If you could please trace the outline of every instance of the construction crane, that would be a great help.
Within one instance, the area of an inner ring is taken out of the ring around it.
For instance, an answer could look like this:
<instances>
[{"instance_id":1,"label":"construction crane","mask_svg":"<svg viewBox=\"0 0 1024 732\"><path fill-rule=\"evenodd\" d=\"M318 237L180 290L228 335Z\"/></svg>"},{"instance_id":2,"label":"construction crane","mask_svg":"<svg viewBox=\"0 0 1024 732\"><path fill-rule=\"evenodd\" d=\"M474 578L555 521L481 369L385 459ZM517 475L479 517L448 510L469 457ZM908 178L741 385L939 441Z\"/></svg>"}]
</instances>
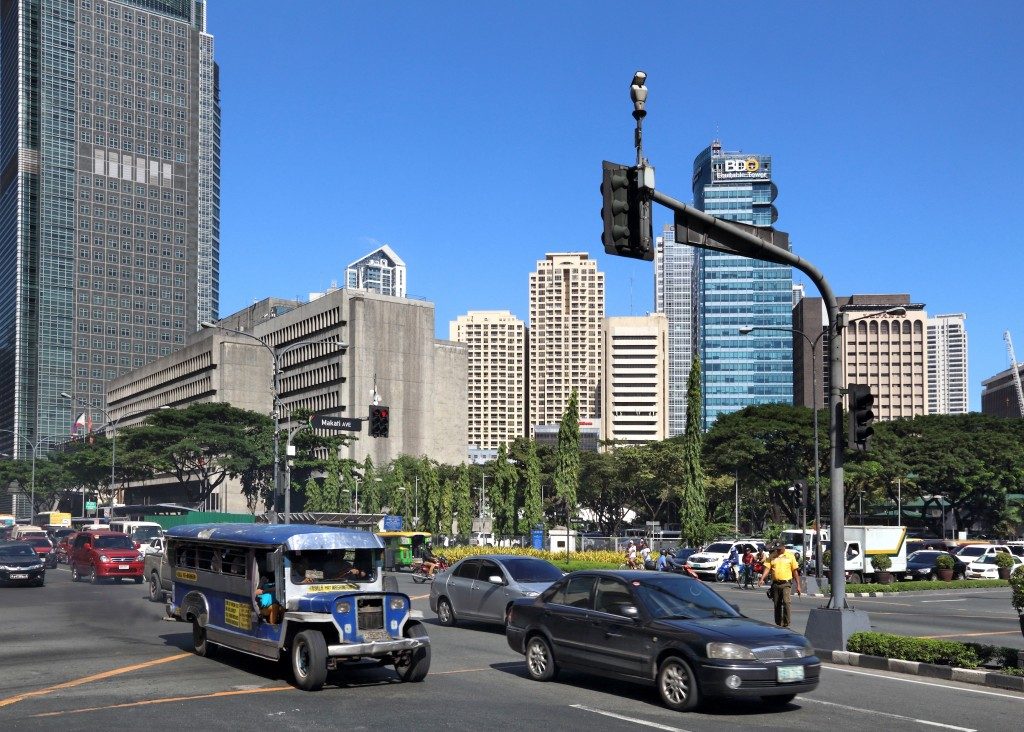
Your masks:
<instances>
[{"instance_id":1,"label":"construction crane","mask_svg":"<svg viewBox=\"0 0 1024 732\"><path fill-rule=\"evenodd\" d=\"M1010 332L1006 329L1004 336L1010 361L1018 402L1018 407L1023 418L1024 416L1024 391L1018 366L1015 356Z\"/></svg>"}]
</instances>

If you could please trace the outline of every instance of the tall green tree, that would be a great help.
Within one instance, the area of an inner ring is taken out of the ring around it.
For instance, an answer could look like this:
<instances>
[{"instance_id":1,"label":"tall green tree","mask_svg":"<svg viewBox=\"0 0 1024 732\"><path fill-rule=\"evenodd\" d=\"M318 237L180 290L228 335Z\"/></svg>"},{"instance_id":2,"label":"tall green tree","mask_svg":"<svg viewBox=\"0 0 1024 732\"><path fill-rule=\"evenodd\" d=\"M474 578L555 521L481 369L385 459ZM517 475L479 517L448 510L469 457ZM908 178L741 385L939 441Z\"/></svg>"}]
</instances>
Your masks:
<instances>
[{"instance_id":1,"label":"tall green tree","mask_svg":"<svg viewBox=\"0 0 1024 732\"><path fill-rule=\"evenodd\" d=\"M685 429L682 444L682 477L678 497L681 538L688 546L702 546L710 539L706 490L706 480L701 457L703 437L701 385L701 364L699 356L694 355L687 384L687 412Z\"/></svg>"},{"instance_id":2,"label":"tall green tree","mask_svg":"<svg viewBox=\"0 0 1024 732\"><path fill-rule=\"evenodd\" d=\"M506 445L500 444L497 457L493 464L493 487L490 494L492 511L494 518L494 533L500 537L509 537L516 534L517 525L516 487L518 480L517 468L509 461Z\"/></svg>"},{"instance_id":3,"label":"tall green tree","mask_svg":"<svg viewBox=\"0 0 1024 732\"><path fill-rule=\"evenodd\" d=\"M432 534L441 534L441 486L436 464L424 456L420 462L419 482L421 525Z\"/></svg>"},{"instance_id":4,"label":"tall green tree","mask_svg":"<svg viewBox=\"0 0 1024 732\"><path fill-rule=\"evenodd\" d=\"M382 485L383 481L378 475L371 457L367 456L362 465L362 478L358 487L359 495L358 499L360 510L364 513L379 513L382 509Z\"/></svg>"},{"instance_id":5,"label":"tall green tree","mask_svg":"<svg viewBox=\"0 0 1024 732\"><path fill-rule=\"evenodd\" d=\"M323 502L326 507L323 511L330 512L337 512L348 509L347 503L343 508L341 490L342 486L340 473L341 465L336 451L332 451L326 461L324 478L322 484Z\"/></svg>"},{"instance_id":6,"label":"tall green tree","mask_svg":"<svg viewBox=\"0 0 1024 732\"><path fill-rule=\"evenodd\" d=\"M454 503L458 527L458 535L464 538L469 536L472 531L472 524L474 516L474 506L472 498L470 480L470 472L468 466L460 465L458 471L458 475L455 487Z\"/></svg>"},{"instance_id":7,"label":"tall green tree","mask_svg":"<svg viewBox=\"0 0 1024 732\"><path fill-rule=\"evenodd\" d=\"M455 483L451 474L449 473L440 478L440 487L439 494L440 498L438 516L437 520L438 524L438 529L437 533L441 536L450 536L454 533L453 528L455 505Z\"/></svg>"},{"instance_id":8,"label":"tall green tree","mask_svg":"<svg viewBox=\"0 0 1024 732\"><path fill-rule=\"evenodd\" d=\"M526 440L527 445L523 463L523 505L522 522L524 531L531 530L538 525L544 526L544 514L541 491L541 466L537 451L537 446L535 440Z\"/></svg>"},{"instance_id":9,"label":"tall green tree","mask_svg":"<svg viewBox=\"0 0 1024 732\"><path fill-rule=\"evenodd\" d=\"M566 513L569 518L575 517L577 510L577 496L580 472L580 444L578 398L577 391L574 387L559 426L554 483L556 493L566 507Z\"/></svg>"},{"instance_id":10,"label":"tall green tree","mask_svg":"<svg viewBox=\"0 0 1024 732\"><path fill-rule=\"evenodd\" d=\"M308 479L302 491L305 499L304 507L305 511L312 512L326 512L335 510L333 506L328 507L326 501L322 485L311 475Z\"/></svg>"}]
</instances>

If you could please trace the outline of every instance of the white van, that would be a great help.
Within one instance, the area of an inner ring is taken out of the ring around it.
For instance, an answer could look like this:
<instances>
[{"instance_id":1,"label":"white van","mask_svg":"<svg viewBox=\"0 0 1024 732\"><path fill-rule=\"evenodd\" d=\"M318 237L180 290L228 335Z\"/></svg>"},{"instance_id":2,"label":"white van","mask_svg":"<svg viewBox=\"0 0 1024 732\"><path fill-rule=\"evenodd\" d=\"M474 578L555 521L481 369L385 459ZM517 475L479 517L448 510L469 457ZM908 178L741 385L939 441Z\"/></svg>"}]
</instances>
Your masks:
<instances>
[{"instance_id":1,"label":"white van","mask_svg":"<svg viewBox=\"0 0 1024 732\"><path fill-rule=\"evenodd\" d=\"M741 556L745 546L750 545L756 553L765 549L765 543L762 539L750 538L752 539L726 540L714 542L688 558L686 564L697 574L703 577L715 577L719 568L734 549Z\"/></svg>"},{"instance_id":2,"label":"white van","mask_svg":"<svg viewBox=\"0 0 1024 732\"><path fill-rule=\"evenodd\" d=\"M47 539L47 533L42 527L31 525L15 525L11 532L10 537L11 541L21 541L30 536L40 536Z\"/></svg>"},{"instance_id":3,"label":"white van","mask_svg":"<svg viewBox=\"0 0 1024 732\"><path fill-rule=\"evenodd\" d=\"M161 525L155 522L145 521L137 521L116 519L111 521L108 527L111 531L125 533L135 542L137 548L148 545L151 539L163 535L163 529Z\"/></svg>"}]
</instances>

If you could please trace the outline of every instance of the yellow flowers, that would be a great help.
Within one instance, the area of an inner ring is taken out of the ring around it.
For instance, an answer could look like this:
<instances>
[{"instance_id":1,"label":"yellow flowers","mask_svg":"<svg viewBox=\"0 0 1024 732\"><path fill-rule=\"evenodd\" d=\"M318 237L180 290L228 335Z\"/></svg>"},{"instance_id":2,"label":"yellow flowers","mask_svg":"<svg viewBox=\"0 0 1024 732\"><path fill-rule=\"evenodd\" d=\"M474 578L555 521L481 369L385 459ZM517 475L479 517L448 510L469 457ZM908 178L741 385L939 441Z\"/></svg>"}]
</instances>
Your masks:
<instances>
[{"instance_id":1,"label":"yellow flowers","mask_svg":"<svg viewBox=\"0 0 1024 732\"><path fill-rule=\"evenodd\" d=\"M511 547L458 546L456 547L435 547L435 551L445 556L452 562L458 561L469 556L484 554L499 554L529 556L547 560L553 563L566 563L566 552L553 552L531 548ZM593 551L571 552L569 556L569 561L608 564L616 566L625 562L625 553L607 550Z\"/></svg>"}]
</instances>

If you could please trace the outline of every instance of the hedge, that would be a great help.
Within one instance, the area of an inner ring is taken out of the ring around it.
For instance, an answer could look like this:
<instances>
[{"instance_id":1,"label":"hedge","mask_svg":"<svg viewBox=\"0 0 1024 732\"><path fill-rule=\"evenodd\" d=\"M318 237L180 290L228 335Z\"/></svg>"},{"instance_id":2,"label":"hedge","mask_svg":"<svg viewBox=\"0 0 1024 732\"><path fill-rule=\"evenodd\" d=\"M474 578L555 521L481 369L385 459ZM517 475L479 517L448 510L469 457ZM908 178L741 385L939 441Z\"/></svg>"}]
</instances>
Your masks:
<instances>
[{"instance_id":1,"label":"hedge","mask_svg":"<svg viewBox=\"0 0 1024 732\"><path fill-rule=\"evenodd\" d=\"M871 592L884 593L892 593L929 590L956 589L970 589L1008 587L1010 583L1006 580L967 580L945 581L903 581L885 585L871 583L851 584L846 584L846 591L853 593Z\"/></svg>"},{"instance_id":2,"label":"hedge","mask_svg":"<svg viewBox=\"0 0 1024 732\"><path fill-rule=\"evenodd\" d=\"M973 669L983 666L993 667L997 671L1011 675L1024 675L1024 669L1017 668L1018 649L992 645L903 636L876 632L858 632L851 635L846 648L852 652L888 658Z\"/></svg>"}]
</instances>

